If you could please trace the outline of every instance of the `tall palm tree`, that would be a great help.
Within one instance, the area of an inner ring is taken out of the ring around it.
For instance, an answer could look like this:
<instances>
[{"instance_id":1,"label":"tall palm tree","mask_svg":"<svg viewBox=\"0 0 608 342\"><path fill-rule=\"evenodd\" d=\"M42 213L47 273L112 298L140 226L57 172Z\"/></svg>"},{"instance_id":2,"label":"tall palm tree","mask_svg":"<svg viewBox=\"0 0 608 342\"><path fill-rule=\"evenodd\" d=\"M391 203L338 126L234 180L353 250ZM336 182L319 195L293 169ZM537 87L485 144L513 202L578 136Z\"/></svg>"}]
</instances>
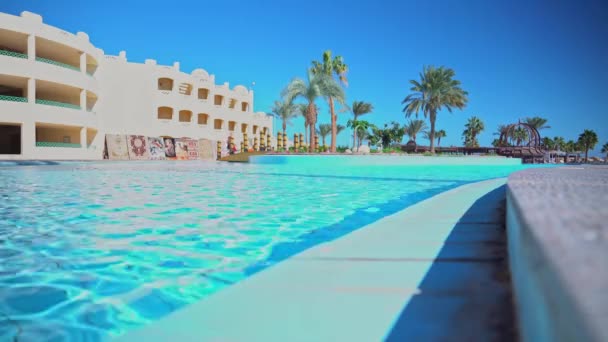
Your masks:
<instances>
[{"instance_id":1,"label":"tall palm tree","mask_svg":"<svg viewBox=\"0 0 608 342\"><path fill-rule=\"evenodd\" d=\"M304 127L305 131L304 133L305 143L308 144L308 133L309 123L308 118L306 114L307 113L308 105L304 103L298 103L297 105L296 103L296 108L297 114L303 117L304 119Z\"/></svg>"},{"instance_id":2,"label":"tall palm tree","mask_svg":"<svg viewBox=\"0 0 608 342\"><path fill-rule=\"evenodd\" d=\"M585 162L588 162L588 152L591 148L592 150L598 142L598 138L596 133L592 130L589 130L585 129L583 133L580 134L578 140L578 144L584 149L585 153Z\"/></svg>"},{"instance_id":3,"label":"tall palm tree","mask_svg":"<svg viewBox=\"0 0 608 342\"><path fill-rule=\"evenodd\" d=\"M409 138L410 136L410 140L416 142L416 138L417 134L421 132L426 130L428 128L424 120L412 120L410 119L407 124L405 128L405 133ZM431 140L430 134L428 134L428 139Z\"/></svg>"},{"instance_id":4,"label":"tall palm tree","mask_svg":"<svg viewBox=\"0 0 608 342\"><path fill-rule=\"evenodd\" d=\"M304 98L307 102L306 115L309 125L309 151L312 152L318 111L315 105L315 101L320 97L331 97L340 103L344 103L344 93L342 88L337 84L333 78L324 74L315 74L309 69L307 75L307 81L297 78L291 81L283 91L283 96L290 100L300 97Z\"/></svg>"},{"instance_id":5,"label":"tall palm tree","mask_svg":"<svg viewBox=\"0 0 608 342\"><path fill-rule=\"evenodd\" d=\"M322 140L322 146L325 147L326 145L326 139L327 135L330 135L332 130L331 124L320 124L318 130L317 128L317 133L321 136Z\"/></svg>"},{"instance_id":6,"label":"tall palm tree","mask_svg":"<svg viewBox=\"0 0 608 342\"><path fill-rule=\"evenodd\" d=\"M351 110L353 114L353 121L357 121L360 115L361 116L370 113L373 111L373 106L372 104L361 101L354 101L352 105ZM354 130L353 132L353 149L355 148L356 144L355 140L356 138L356 134Z\"/></svg>"},{"instance_id":7,"label":"tall palm tree","mask_svg":"<svg viewBox=\"0 0 608 342\"><path fill-rule=\"evenodd\" d=\"M543 129L551 128L550 126L546 125L546 124L548 120L544 118L536 116L534 117L527 117L524 121L525 123L538 130L539 131Z\"/></svg>"},{"instance_id":8,"label":"tall palm tree","mask_svg":"<svg viewBox=\"0 0 608 342\"><path fill-rule=\"evenodd\" d=\"M315 74L324 74L332 78L335 73L342 85L347 86L348 82L346 75L348 67L344 62L342 56L337 56L332 59L331 52L330 50L326 50L323 54L323 62L313 61L312 72ZM327 96L330 109L332 131L331 132L331 142L330 151L335 154L336 151L337 127L337 116L335 113L333 97L331 96Z\"/></svg>"},{"instance_id":9,"label":"tall palm tree","mask_svg":"<svg viewBox=\"0 0 608 342\"><path fill-rule=\"evenodd\" d=\"M290 122L297 114L298 109L296 105L291 102L283 101L275 101L273 106L271 109L271 113L278 119L282 120L282 128L283 134L286 134L286 130L287 126Z\"/></svg>"},{"instance_id":10,"label":"tall palm tree","mask_svg":"<svg viewBox=\"0 0 608 342\"><path fill-rule=\"evenodd\" d=\"M442 137L443 138L447 136L446 131L442 129L443 130L440 130L435 133L435 137L437 140L437 146L440 147L440 142Z\"/></svg>"},{"instance_id":11,"label":"tall palm tree","mask_svg":"<svg viewBox=\"0 0 608 342\"><path fill-rule=\"evenodd\" d=\"M465 130L463 133L466 147L478 147L479 145L477 138L478 134L482 132L485 128L483 121L477 117L473 115L468 121L465 125Z\"/></svg>"},{"instance_id":12,"label":"tall palm tree","mask_svg":"<svg viewBox=\"0 0 608 342\"><path fill-rule=\"evenodd\" d=\"M605 143L602 147L601 152L606 154L606 156L604 162L607 163L608 163L608 143Z\"/></svg>"},{"instance_id":13,"label":"tall palm tree","mask_svg":"<svg viewBox=\"0 0 608 342\"><path fill-rule=\"evenodd\" d=\"M462 109L466 106L468 93L460 87L460 81L454 79L455 73L451 68L429 66L423 68L419 81L411 80L411 93L402 102L405 106L403 110L406 116L409 117L414 113L418 116L419 111L430 118L430 133L431 143L430 148L431 154L435 152L434 148L435 126L437 114L442 108L446 108L450 112L455 108Z\"/></svg>"}]
</instances>

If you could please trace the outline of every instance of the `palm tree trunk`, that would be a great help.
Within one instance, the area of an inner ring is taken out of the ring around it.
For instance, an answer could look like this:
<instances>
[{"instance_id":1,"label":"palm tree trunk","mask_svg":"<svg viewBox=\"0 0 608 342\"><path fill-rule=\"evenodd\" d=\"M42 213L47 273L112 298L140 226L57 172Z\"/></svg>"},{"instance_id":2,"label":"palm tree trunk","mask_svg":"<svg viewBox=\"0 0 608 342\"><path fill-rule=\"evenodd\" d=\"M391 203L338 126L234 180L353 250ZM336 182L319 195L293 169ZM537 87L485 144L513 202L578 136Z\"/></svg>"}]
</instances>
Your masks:
<instances>
[{"instance_id":1,"label":"palm tree trunk","mask_svg":"<svg viewBox=\"0 0 608 342\"><path fill-rule=\"evenodd\" d=\"M440 147L440 143L441 137L436 138L438 139L437 146Z\"/></svg>"},{"instance_id":2,"label":"palm tree trunk","mask_svg":"<svg viewBox=\"0 0 608 342\"><path fill-rule=\"evenodd\" d=\"M588 163L588 150L590 149L586 148L585 151L585 162Z\"/></svg>"},{"instance_id":3,"label":"palm tree trunk","mask_svg":"<svg viewBox=\"0 0 608 342\"><path fill-rule=\"evenodd\" d=\"M356 145L356 130L357 129L353 128L353 143L352 147L354 151L354 149ZM357 115L354 115L353 123L353 127L356 127Z\"/></svg>"},{"instance_id":4,"label":"palm tree trunk","mask_svg":"<svg viewBox=\"0 0 608 342\"><path fill-rule=\"evenodd\" d=\"M435 134L435 127L436 111L435 113L434 111L430 113L430 132L429 136L430 140L430 152L434 154L435 152L434 140Z\"/></svg>"},{"instance_id":5,"label":"palm tree trunk","mask_svg":"<svg viewBox=\"0 0 608 342\"><path fill-rule=\"evenodd\" d=\"M326 145L326 136L322 136L322 142L324 148Z\"/></svg>"},{"instance_id":6,"label":"palm tree trunk","mask_svg":"<svg viewBox=\"0 0 608 342\"><path fill-rule=\"evenodd\" d=\"M314 136L316 128L316 125L314 111L314 105L313 103L309 103L307 111L307 113L309 120L309 134L310 140L309 138L310 143L308 145L308 152L312 152L314 141Z\"/></svg>"},{"instance_id":7,"label":"palm tree trunk","mask_svg":"<svg viewBox=\"0 0 608 342\"><path fill-rule=\"evenodd\" d=\"M305 140L305 144L307 144L308 136L308 130L309 124L305 123L305 131L304 136ZM300 142L300 146L302 143L303 142Z\"/></svg>"},{"instance_id":8,"label":"palm tree trunk","mask_svg":"<svg viewBox=\"0 0 608 342\"><path fill-rule=\"evenodd\" d=\"M330 151L335 154L336 150L337 128L337 119L334 110L334 105L333 98L329 96L329 100L331 119L331 142ZM323 145L325 146L325 142Z\"/></svg>"}]
</instances>

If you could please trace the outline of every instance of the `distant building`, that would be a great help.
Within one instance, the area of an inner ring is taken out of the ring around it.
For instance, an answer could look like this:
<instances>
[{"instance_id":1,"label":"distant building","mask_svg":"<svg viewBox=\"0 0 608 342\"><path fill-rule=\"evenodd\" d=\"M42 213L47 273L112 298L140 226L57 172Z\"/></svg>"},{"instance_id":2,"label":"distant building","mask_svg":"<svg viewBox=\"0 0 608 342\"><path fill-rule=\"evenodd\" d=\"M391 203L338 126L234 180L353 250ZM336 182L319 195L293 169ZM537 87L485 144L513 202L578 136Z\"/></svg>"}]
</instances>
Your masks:
<instances>
[{"instance_id":1,"label":"distant building","mask_svg":"<svg viewBox=\"0 0 608 342\"><path fill-rule=\"evenodd\" d=\"M231 89L228 83L216 85L214 76L201 69L196 69L190 75L180 71L177 61L173 66L160 66L153 59L140 63L128 62L125 51L116 56L109 56L91 44L87 34L79 32L75 35L43 23L41 16L25 11L19 17L0 12L0 159L28 159L89 160L102 159L106 134L132 134L150 136L184 137L225 141L232 135L238 147L243 138L243 132L248 134L249 146L253 146L253 138L264 131L272 136L273 118L262 112L253 113L254 92L239 84Z\"/></svg>"}]
</instances>

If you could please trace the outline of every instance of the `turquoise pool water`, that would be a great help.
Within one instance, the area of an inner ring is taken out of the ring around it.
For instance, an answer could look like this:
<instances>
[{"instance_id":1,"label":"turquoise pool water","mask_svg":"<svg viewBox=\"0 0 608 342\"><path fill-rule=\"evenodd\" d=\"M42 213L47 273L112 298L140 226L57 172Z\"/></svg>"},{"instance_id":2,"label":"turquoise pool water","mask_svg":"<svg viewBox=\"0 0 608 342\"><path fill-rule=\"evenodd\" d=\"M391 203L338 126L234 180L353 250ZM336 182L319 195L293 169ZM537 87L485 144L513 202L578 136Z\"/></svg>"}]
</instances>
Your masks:
<instances>
[{"instance_id":1,"label":"turquoise pool water","mask_svg":"<svg viewBox=\"0 0 608 342\"><path fill-rule=\"evenodd\" d=\"M116 335L158 319L183 306L192 303L313 245L333 239L436 194L469 182L504 176L528 166L517 165L467 166L407 165L378 162L346 166L340 163L315 163L227 164L199 162L130 162L74 163L46 166L0 167L0 341L90 341Z\"/></svg>"}]
</instances>

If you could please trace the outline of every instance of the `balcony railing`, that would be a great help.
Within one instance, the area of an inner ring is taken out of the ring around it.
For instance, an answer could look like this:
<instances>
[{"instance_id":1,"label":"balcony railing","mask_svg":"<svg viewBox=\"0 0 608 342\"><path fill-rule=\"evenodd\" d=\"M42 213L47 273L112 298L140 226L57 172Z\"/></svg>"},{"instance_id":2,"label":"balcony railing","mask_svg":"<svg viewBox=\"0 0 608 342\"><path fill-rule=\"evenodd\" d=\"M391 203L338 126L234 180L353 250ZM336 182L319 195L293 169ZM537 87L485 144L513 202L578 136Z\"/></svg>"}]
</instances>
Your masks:
<instances>
[{"instance_id":1,"label":"balcony railing","mask_svg":"<svg viewBox=\"0 0 608 342\"><path fill-rule=\"evenodd\" d=\"M27 54L25 54L17 52L5 50L0 49L0 55L3 55L13 57L26 59L28 58Z\"/></svg>"},{"instance_id":2,"label":"balcony railing","mask_svg":"<svg viewBox=\"0 0 608 342\"><path fill-rule=\"evenodd\" d=\"M70 148L82 148L81 144L74 143L54 142L37 141L36 144L37 147L51 147Z\"/></svg>"},{"instance_id":3,"label":"balcony railing","mask_svg":"<svg viewBox=\"0 0 608 342\"><path fill-rule=\"evenodd\" d=\"M0 95L0 101L4 101L21 102L28 102L28 99L24 97L11 96L7 95Z\"/></svg>"},{"instance_id":4,"label":"balcony railing","mask_svg":"<svg viewBox=\"0 0 608 342\"><path fill-rule=\"evenodd\" d=\"M66 108L75 109L79 110L82 108L78 105L73 104L55 101L39 99L36 99L36 104L39 104L48 105Z\"/></svg>"},{"instance_id":5,"label":"balcony railing","mask_svg":"<svg viewBox=\"0 0 608 342\"><path fill-rule=\"evenodd\" d=\"M69 69L74 70L80 72L80 68L72 65L67 64L52 60L40 57L36 57L36 61L38 61L54 65Z\"/></svg>"}]
</instances>

